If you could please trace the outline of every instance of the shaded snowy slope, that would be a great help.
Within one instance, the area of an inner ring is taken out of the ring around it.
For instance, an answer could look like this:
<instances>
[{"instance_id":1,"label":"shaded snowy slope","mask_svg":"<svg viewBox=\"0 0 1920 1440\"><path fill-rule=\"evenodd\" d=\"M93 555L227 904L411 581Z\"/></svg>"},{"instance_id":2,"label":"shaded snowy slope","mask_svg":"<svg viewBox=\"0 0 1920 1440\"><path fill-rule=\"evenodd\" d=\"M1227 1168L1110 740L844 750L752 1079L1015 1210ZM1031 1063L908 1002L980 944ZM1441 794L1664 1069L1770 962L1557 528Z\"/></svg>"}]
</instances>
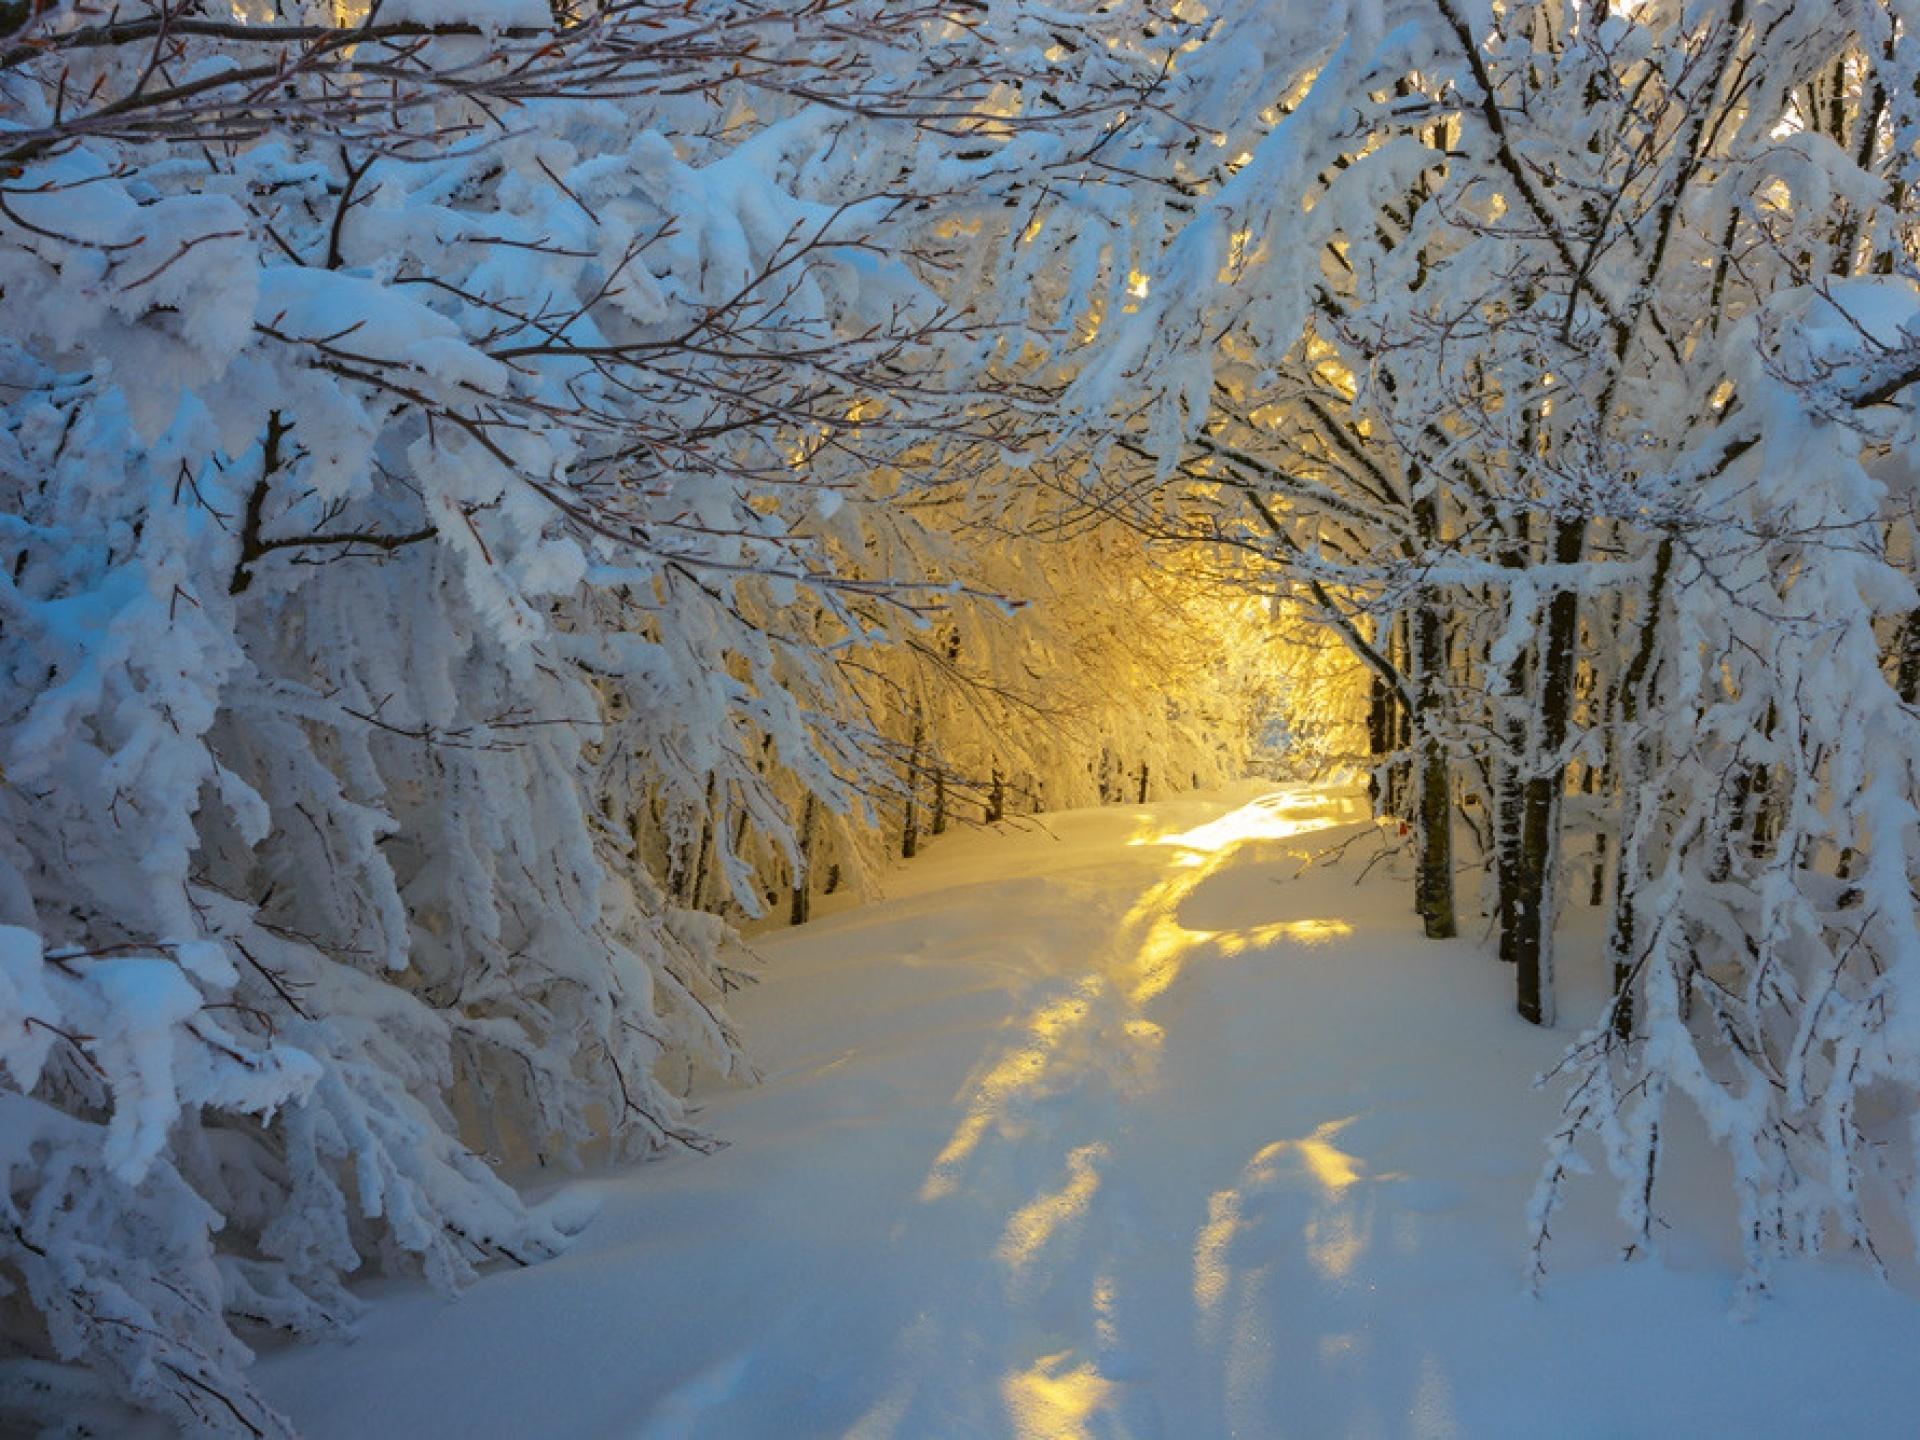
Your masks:
<instances>
[{"instance_id":1,"label":"shaded snowy slope","mask_svg":"<svg viewBox=\"0 0 1920 1440\"><path fill-rule=\"evenodd\" d=\"M1665 1181L1674 1229L1662 1264L1622 1266L1605 1188L1578 1196L1556 1224L1555 1277L1541 1302L1522 1293L1523 1210L1555 1103L1527 1086L1565 1041L1511 1015L1509 974L1470 945L1425 942L1384 870L1353 883L1378 847L1356 796L1334 789L1266 786L1204 799L1047 817L1045 828L946 837L896 879L891 899L766 939L767 977L736 1009L768 1083L712 1097L704 1119L731 1147L577 1185L600 1212L570 1254L530 1270L494 1274L453 1303L414 1289L384 1289L356 1342L288 1352L264 1366L267 1389L312 1436L1131 1436L1907 1434L1920 1414L1920 1305L1844 1263L1787 1268L1776 1300L1745 1325L1726 1318L1736 1265L1706 1158ZM1306 858L1357 835L1345 858L1301 872Z\"/></svg>"}]
</instances>

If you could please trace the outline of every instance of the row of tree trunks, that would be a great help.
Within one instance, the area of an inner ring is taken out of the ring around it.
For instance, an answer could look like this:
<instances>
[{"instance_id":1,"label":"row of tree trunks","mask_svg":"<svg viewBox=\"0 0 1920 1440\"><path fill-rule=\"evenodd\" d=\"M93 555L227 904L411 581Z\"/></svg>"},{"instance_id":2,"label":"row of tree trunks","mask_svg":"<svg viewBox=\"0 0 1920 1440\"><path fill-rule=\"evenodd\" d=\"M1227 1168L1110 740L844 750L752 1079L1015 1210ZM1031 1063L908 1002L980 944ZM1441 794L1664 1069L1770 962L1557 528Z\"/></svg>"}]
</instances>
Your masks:
<instances>
[{"instance_id":1,"label":"row of tree trunks","mask_svg":"<svg viewBox=\"0 0 1920 1440\"><path fill-rule=\"evenodd\" d=\"M1567 767L1566 749L1574 720L1580 645L1580 596L1570 586L1549 587L1539 637L1505 664L1495 722L1499 740L1488 771L1491 861L1499 958L1515 967L1515 1009L1530 1022L1547 1026L1554 1022L1553 929ZM1438 594L1423 593L1405 612L1383 627L1387 658L1413 703L1401 704L1389 676L1376 676L1370 698L1367 735L1376 764L1368 786L1376 814L1401 821L1415 835L1414 907L1429 938L1452 938L1458 934L1452 837L1455 785L1446 739L1447 688L1455 661L1448 651L1449 614ZM1589 521L1572 515L1552 524L1544 556L1562 576L1586 556ZM1515 569L1532 562L1525 524L1519 521L1510 553ZM1423 543L1438 540L1435 519L1423 502L1413 507ZM1597 849L1592 904L1604 899L1607 850ZM1631 895L1630 876L1616 880L1615 897Z\"/></svg>"}]
</instances>

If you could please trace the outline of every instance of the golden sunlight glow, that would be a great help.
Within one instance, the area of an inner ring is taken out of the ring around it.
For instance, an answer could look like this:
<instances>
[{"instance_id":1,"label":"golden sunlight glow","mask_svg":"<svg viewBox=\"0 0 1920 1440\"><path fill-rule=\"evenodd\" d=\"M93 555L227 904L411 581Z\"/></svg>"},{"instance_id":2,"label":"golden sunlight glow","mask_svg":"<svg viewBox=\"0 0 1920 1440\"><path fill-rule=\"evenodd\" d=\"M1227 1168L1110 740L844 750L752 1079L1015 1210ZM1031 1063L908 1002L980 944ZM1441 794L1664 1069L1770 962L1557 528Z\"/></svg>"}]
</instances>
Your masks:
<instances>
[{"instance_id":1,"label":"golden sunlight glow","mask_svg":"<svg viewBox=\"0 0 1920 1440\"><path fill-rule=\"evenodd\" d=\"M1075 1149L1068 1155L1068 1181L1059 1191L1041 1195L1011 1216L995 1254L1016 1280L1060 1228L1086 1211L1101 1182L1097 1166L1109 1156L1108 1146L1097 1143Z\"/></svg>"},{"instance_id":2,"label":"golden sunlight glow","mask_svg":"<svg viewBox=\"0 0 1920 1440\"><path fill-rule=\"evenodd\" d=\"M1306 944L1314 944L1351 935L1354 931L1350 924L1338 918L1326 917L1277 922L1254 931L1258 944L1283 939Z\"/></svg>"},{"instance_id":3,"label":"golden sunlight glow","mask_svg":"<svg viewBox=\"0 0 1920 1440\"><path fill-rule=\"evenodd\" d=\"M1102 1274L1095 1282L1092 1298L1096 1338L1101 1345L1110 1349L1118 1344L1119 1337L1116 1323L1114 1285L1111 1275Z\"/></svg>"},{"instance_id":4,"label":"golden sunlight glow","mask_svg":"<svg viewBox=\"0 0 1920 1440\"><path fill-rule=\"evenodd\" d=\"M1316 1217L1307 1224L1304 1237L1309 1261L1327 1280L1343 1280L1366 1251L1366 1238L1356 1221L1356 1215L1346 1210L1336 1210Z\"/></svg>"},{"instance_id":5,"label":"golden sunlight glow","mask_svg":"<svg viewBox=\"0 0 1920 1440\"><path fill-rule=\"evenodd\" d=\"M1359 1117L1350 1116L1318 1126L1307 1138L1291 1142L1279 1142L1282 1149L1290 1144L1300 1155L1324 1192L1333 1197L1361 1178L1355 1158L1331 1144L1332 1138Z\"/></svg>"},{"instance_id":6,"label":"golden sunlight glow","mask_svg":"<svg viewBox=\"0 0 1920 1440\"><path fill-rule=\"evenodd\" d=\"M1339 824L1350 817L1331 807L1321 797L1265 796L1218 819L1183 831L1134 838L1129 844L1171 846L1205 855L1215 855L1250 841L1283 839Z\"/></svg>"},{"instance_id":7,"label":"golden sunlight glow","mask_svg":"<svg viewBox=\"0 0 1920 1440\"><path fill-rule=\"evenodd\" d=\"M1317 333L1309 331L1305 340L1305 352L1317 375L1343 395L1350 398L1357 392L1357 383L1353 371L1346 364L1341 351L1332 343Z\"/></svg>"},{"instance_id":8,"label":"golden sunlight glow","mask_svg":"<svg viewBox=\"0 0 1920 1440\"><path fill-rule=\"evenodd\" d=\"M1180 972L1185 954L1213 937L1211 932L1190 931L1179 925L1172 912L1205 875L1204 868L1162 883L1147 894L1129 917L1129 923L1140 928L1131 970L1129 997L1136 1006L1144 1004L1168 989Z\"/></svg>"},{"instance_id":9,"label":"golden sunlight glow","mask_svg":"<svg viewBox=\"0 0 1920 1440\"><path fill-rule=\"evenodd\" d=\"M1026 1040L1009 1048L976 1084L968 1111L939 1155L921 1189L920 1200L929 1202L943 1198L957 1188L958 1173L993 1124L1005 1116L1010 1099L1037 1084L1046 1072L1049 1055L1085 1018L1091 998L1103 988L1099 977L1088 977L1072 994L1037 1009L1023 1024Z\"/></svg>"},{"instance_id":10,"label":"golden sunlight glow","mask_svg":"<svg viewBox=\"0 0 1920 1440\"><path fill-rule=\"evenodd\" d=\"M1130 270L1128 279L1127 292L1135 298L1142 299L1148 296L1150 289L1150 277L1146 274L1137 270Z\"/></svg>"},{"instance_id":11,"label":"golden sunlight glow","mask_svg":"<svg viewBox=\"0 0 1920 1440\"><path fill-rule=\"evenodd\" d=\"M918 1191L922 1203L935 1203L957 1193L971 1159L992 1133L1018 1134L1020 1103L1062 1082L1075 1067L1107 1066L1135 1090L1151 1085L1162 1031L1144 1009L1169 989L1197 953L1227 958L1283 942L1314 945L1352 933L1345 921L1311 916L1231 930L1190 929L1179 920L1181 906L1245 844L1285 839L1365 818L1364 804L1355 794L1286 792L1262 797L1220 818L1182 831L1136 836L1129 844L1173 849L1169 874L1150 886L1121 919L1114 942L1070 992L1048 998L1014 1027L1005 1048L976 1075L965 1093L964 1110ZM1060 1226L1080 1214L1097 1188L1104 1149L1093 1145L1072 1153L1066 1186L1032 1200L1009 1220L998 1254L1017 1274ZM1322 1134L1298 1143L1310 1163Z\"/></svg>"},{"instance_id":12,"label":"golden sunlight glow","mask_svg":"<svg viewBox=\"0 0 1920 1440\"><path fill-rule=\"evenodd\" d=\"M1192 1295L1203 1327L1216 1315L1233 1277L1230 1250L1241 1226L1246 1195L1274 1189L1292 1172L1303 1174L1316 1188L1321 1206L1306 1229L1308 1259L1327 1279L1344 1279L1365 1251L1365 1236L1351 1207L1342 1203L1345 1192L1364 1177L1358 1158L1334 1145L1335 1136L1360 1117L1350 1116L1321 1124L1304 1138L1272 1142L1256 1153L1243 1170L1237 1186L1216 1192L1209 1198L1207 1218L1194 1237Z\"/></svg>"},{"instance_id":13,"label":"golden sunlight glow","mask_svg":"<svg viewBox=\"0 0 1920 1440\"><path fill-rule=\"evenodd\" d=\"M1231 1272L1227 1260L1228 1249L1239 1227L1242 1199L1236 1189L1228 1189L1214 1193L1208 1201L1208 1218L1196 1237L1193 1259L1193 1297L1195 1306L1204 1320L1212 1315L1225 1295Z\"/></svg>"},{"instance_id":14,"label":"golden sunlight glow","mask_svg":"<svg viewBox=\"0 0 1920 1440\"><path fill-rule=\"evenodd\" d=\"M1239 272L1246 261L1248 248L1251 238L1251 228L1243 227L1230 235L1228 259L1216 278L1221 283L1230 283Z\"/></svg>"},{"instance_id":15,"label":"golden sunlight glow","mask_svg":"<svg viewBox=\"0 0 1920 1440\"><path fill-rule=\"evenodd\" d=\"M990 1112L983 1106L976 1108L964 1117L937 1158L919 1193L919 1198L924 1202L936 1201L952 1193L957 1187L957 1172L977 1147L991 1121Z\"/></svg>"},{"instance_id":16,"label":"golden sunlight glow","mask_svg":"<svg viewBox=\"0 0 1920 1440\"><path fill-rule=\"evenodd\" d=\"M1073 1352L1069 1351L1039 1359L1030 1369L1010 1375L1002 1383L1002 1395L1013 1426L1013 1433L1023 1440L1081 1440L1091 1434L1088 1421L1106 1401L1113 1387L1089 1362L1072 1367Z\"/></svg>"}]
</instances>

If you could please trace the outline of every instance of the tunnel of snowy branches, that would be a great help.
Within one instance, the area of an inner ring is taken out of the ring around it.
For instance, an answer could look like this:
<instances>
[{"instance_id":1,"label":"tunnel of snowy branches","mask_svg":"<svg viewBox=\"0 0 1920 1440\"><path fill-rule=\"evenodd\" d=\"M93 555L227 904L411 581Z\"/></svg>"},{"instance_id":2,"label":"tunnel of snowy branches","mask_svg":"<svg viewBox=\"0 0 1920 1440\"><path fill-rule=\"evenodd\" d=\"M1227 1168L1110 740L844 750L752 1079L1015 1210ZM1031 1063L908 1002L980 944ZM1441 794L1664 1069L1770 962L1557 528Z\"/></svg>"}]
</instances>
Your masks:
<instances>
[{"instance_id":1,"label":"tunnel of snowy branches","mask_svg":"<svg viewBox=\"0 0 1920 1440\"><path fill-rule=\"evenodd\" d=\"M1287 1107L1337 1073L1354 1094L1424 1094L1448 1125L1499 1133L1473 1283L1553 1297L1559 1244L1591 1287L1596 1257L1657 1255L1667 1237L1713 1232L1707 1294L1920 1340L1920 6L1913 0L59 0L0 5L0 1429L80 1434L432 1433L433 1421L324 1410L363 1280L486 1317L503 1274L559 1287L599 1232L628 1238L639 1347L679 1357L682 1302L763 1243L754 1186L832 1209L773 1158L834 1134L767 1054L932 1058L924 1128L892 1132L914 1256L958 1245L977 1201L996 1319L846 1320L873 1353L909 1357L797 1412L773 1360L680 1358L647 1372L627 1410L524 1415L496 1433L1680 1433L1473 1409L1465 1355L1409 1341L1384 1418L1354 1408L1353 1330L1324 1333L1291 1416L1238 1265L1274 1195L1309 1196L1300 1284L1347 1305L1389 1196L1408 1234L1480 1193L1458 1154L1373 1158L1370 1101ZM1182 1343L1227 1378L1184 1399L1124 1339L1129 1259L1178 1211ZM1241 1146L1178 1200L1123 1138L1165 1124ZM1836 1413L1898 1433L1920 1392L1875 1370ZM997 1151L1083 1096L1032 1175ZM1055 1282L1082 1285L1085 1339L1045 1316ZM1035 1259L1097 1213L1084 1270ZM590 1224L576 1174L631 1196ZM919 1114L904 1079L859 1104ZM1004 1008L928 1010L938 995L999 995Z\"/></svg>"}]
</instances>

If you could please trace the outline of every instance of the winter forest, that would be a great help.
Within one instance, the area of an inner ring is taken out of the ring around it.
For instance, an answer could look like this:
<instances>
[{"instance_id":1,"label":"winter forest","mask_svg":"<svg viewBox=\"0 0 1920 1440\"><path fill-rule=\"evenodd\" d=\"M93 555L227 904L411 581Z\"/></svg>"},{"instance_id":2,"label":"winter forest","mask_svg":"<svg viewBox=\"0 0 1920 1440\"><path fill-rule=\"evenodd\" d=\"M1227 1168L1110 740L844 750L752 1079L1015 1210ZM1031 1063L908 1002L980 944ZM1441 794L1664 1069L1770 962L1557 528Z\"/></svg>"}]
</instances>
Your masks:
<instances>
[{"instance_id":1,"label":"winter forest","mask_svg":"<svg viewBox=\"0 0 1920 1440\"><path fill-rule=\"evenodd\" d=\"M1883 0L8 0L0 4L0 1432L67 1435L546 1435L1911 1434L1920 1397L1920 303L1920 2Z\"/></svg>"}]
</instances>

